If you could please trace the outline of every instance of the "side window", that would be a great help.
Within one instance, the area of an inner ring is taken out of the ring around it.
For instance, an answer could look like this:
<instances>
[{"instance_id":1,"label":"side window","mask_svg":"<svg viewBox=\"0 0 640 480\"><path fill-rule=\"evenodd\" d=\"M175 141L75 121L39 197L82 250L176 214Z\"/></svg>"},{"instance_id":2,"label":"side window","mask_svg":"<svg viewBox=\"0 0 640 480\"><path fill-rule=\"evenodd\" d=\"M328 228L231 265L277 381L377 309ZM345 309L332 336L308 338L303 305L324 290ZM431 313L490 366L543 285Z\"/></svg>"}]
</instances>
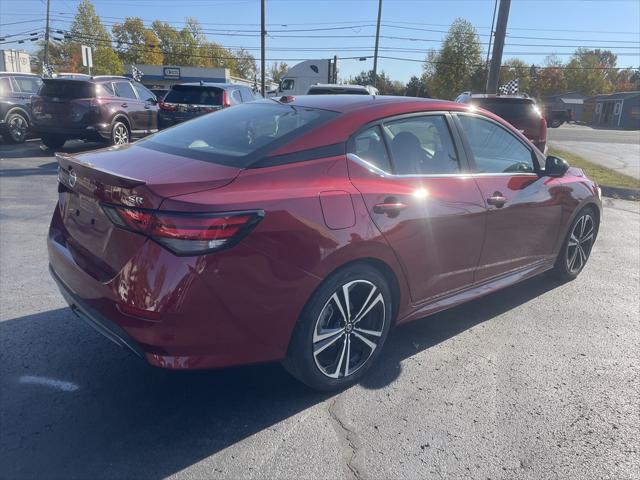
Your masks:
<instances>
[{"instance_id":1,"label":"side window","mask_svg":"<svg viewBox=\"0 0 640 480\"><path fill-rule=\"evenodd\" d=\"M249 102L254 100L253 95L253 94L250 89L246 88L241 88L240 91L243 102Z\"/></svg>"},{"instance_id":2,"label":"side window","mask_svg":"<svg viewBox=\"0 0 640 480\"><path fill-rule=\"evenodd\" d=\"M14 77L15 84L17 85L19 91L25 93L37 93L42 82L41 78L33 77Z\"/></svg>"},{"instance_id":3,"label":"side window","mask_svg":"<svg viewBox=\"0 0 640 480\"><path fill-rule=\"evenodd\" d=\"M459 115L460 122L468 140L475 160L476 168L479 173L533 172L534 168L532 153L528 147L512 134L496 123L479 117L464 115Z\"/></svg>"},{"instance_id":4,"label":"side window","mask_svg":"<svg viewBox=\"0 0 640 480\"><path fill-rule=\"evenodd\" d=\"M294 89L295 81L294 79L284 79L281 83L281 90L283 91L292 90Z\"/></svg>"},{"instance_id":5,"label":"side window","mask_svg":"<svg viewBox=\"0 0 640 480\"><path fill-rule=\"evenodd\" d=\"M240 104L238 103L242 103L242 99L239 90L234 90L232 93L232 97L235 103Z\"/></svg>"},{"instance_id":6,"label":"side window","mask_svg":"<svg viewBox=\"0 0 640 480\"><path fill-rule=\"evenodd\" d=\"M440 115L428 115L430 116L414 117L385 123L384 129L390 140L389 144L391 153L396 169L397 174L411 175L422 174L452 174L460 171L459 162L452 138L444 116Z\"/></svg>"},{"instance_id":7,"label":"side window","mask_svg":"<svg viewBox=\"0 0 640 480\"><path fill-rule=\"evenodd\" d=\"M372 164L386 172L392 172L390 162L379 126L375 126L365 130L353 138L351 143L350 152Z\"/></svg>"},{"instance_id":8,"label":"side window","mask_svg":"<svg viewBox=\"0 0 640 480\"><path fill-rule=\"evenodd\" d=\"M124 98L137 99L133 88L129 82L114 82L115 93L119 97Z\"/></svg>"},{"instance_id":9,"label":"side window","mask_svg":"<svg viewBox=\"0 0 640 480\"><path fill-rule=\"evenodd\" d=\"M106 97L115 95L114 88L113 90L113 85L110 83L104 83L102 84L98 84L97 87L96 92L98 97Z\"/></svg>"},{"instance_id":10,"label":"side window","mask_svg":"<svg viewBox=\"0 0 640 480\"><path fill-rule=\"evenodd\" d=\"M12 90L11 86L10 79L6 77L2 77L1 79L0 77L0 96L8 95L12 93Z\"/></svg>"},{"instance_id":11,"label":"side window","mask_svg":"<svg viewBox=\"0 0 640 480\"><path fill-rule=\"evenodd\" d=\"M141 101L154 101L156 98L154 94L142 85L138 83L134 83L134 87L136 90Z\"/></svg>"}]
</instances>

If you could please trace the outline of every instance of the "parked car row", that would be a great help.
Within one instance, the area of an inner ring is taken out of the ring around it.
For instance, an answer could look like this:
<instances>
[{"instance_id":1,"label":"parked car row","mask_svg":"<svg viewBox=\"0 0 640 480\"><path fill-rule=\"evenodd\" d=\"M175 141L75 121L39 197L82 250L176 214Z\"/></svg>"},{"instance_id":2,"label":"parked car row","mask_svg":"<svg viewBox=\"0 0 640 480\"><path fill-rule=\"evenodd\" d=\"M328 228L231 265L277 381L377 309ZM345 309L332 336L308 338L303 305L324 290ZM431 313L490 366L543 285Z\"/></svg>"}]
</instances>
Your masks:
<instances>
[{"instance_id":1,"label":"parked car row","mask_svg":"<svg viewBox=\"0 0 640 480\"><path fill-rule=\"evenodd\" d=\"M171 87L160 102L155 93L130 78L118 76L94 76L70 74L43 80L35 74L0 74L0 132L7 141L17 144L25 141L30 132L40 137L43 144L50 148L59 148L69 139L79 139L102 142L113 145L124 144L178 123L212 111L255 100L258 96L249 88L241 85L221 83L199 83L177 84Z\"/></svg>"}]
</instances>

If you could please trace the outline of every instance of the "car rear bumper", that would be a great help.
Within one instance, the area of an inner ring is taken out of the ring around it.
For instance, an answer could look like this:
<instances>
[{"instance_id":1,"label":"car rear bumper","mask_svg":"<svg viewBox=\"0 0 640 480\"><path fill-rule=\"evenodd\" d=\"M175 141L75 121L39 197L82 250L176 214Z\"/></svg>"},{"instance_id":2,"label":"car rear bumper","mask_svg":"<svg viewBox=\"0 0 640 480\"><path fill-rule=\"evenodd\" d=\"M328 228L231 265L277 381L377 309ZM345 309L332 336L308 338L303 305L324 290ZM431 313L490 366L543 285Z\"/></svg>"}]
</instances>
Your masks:
<instances>
[{"instance_id":1,"label":"car rear bumper","mask_svg":"<svg viewBox=\"0 0 640 480\"><path fill-rule=\"evenodd\" d=\"M138 344L119 326L102 315L97 311L85 304L82 299L69 288L56 273L50 264L49 270L52 277L56 283L62 295L69 305L73 313L91 326L101 334L119 346L128 349L140 358L144 358L144 352Z\"/></svg>"},{"instance_id":2,"label":"car rear bumper","mask_svg":"<svg viewBox=\"0 0 640 480\"><path fill-rule=\"evenodd\" d=\"M110 129L108 124L100 124L85 126L69 126L47 125L34 123L32 127L32 131L37 134L43 134L54 135L64 137L71 139L75 138L82 139L98 138L109 139L111 134Z\"/></svg>"},{"instance_id":3,"label":"car rear bumper","mask_svg":"<svg viewBox=\"0 0 640 480\"><path fill-rule=\"evenodd\" d=\"M78 253L67 245L65 229L56 208L48 237L49 262L52 274L66 300L76 314L114 342L131 350L155 366L172 369L202 369L281 360L285 356L290 336L307 299L319 283L319 279L293 266L265 256L241 243L229 250L200 257L177 257L151 240L146 241L112 278L99 280L81 266L87 262L86 258L76 258ZM124 306L137 308L158 314L152 318L124 313Z\"/></svg>"}]
</instances>

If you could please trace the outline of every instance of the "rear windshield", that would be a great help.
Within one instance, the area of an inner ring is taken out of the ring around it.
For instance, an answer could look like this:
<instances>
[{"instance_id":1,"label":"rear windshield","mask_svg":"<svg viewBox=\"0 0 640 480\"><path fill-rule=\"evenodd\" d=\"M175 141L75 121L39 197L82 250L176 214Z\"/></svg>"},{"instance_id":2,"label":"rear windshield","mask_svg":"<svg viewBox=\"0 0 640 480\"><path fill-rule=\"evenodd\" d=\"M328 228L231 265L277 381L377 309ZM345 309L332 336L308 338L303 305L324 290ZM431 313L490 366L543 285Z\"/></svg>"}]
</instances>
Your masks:
<instances>
[{"instance_id":1,"label":"rear windshield","mask_svg":"<svg viewBox=\"0 0 640 480\"><path fill-rule=\"evenodd\" d=\"M86 81L70 80L45 80L40 90L39 95L41 96L63 98L69 99L92 98L96 96L96 88L95 84Z\"/></svg>"},{"instance_id":2,"label":"rear windshield","mask_svg":"<svg viewBox=\"0 0 640 480\"><path fill-rule=\"evenodd\" d=\"M270 101L263 101L259 103L246 103L196 118L155 134L138 142L140 146L177 155L241 168L245 168L295 137L338 115L336 112L290 105L283 105Z\"/></svg>"},{"instance_id":3,"label":"rear windshield","mask_svg":"<svg viewBox=\"0 0 640 480\"><path fill-rule=\"evenodd\" d=\"M510 122L517 119L521 119L524 117L533 116L537 115L534 108L534 102L530 99L517 99L495 98L489 98L485 99L474 99L469 102L470 103L490 111Z\"/></svg>"},{"instance_id":4,"label":"rear windshield","mask_svg":"<svg viewBox=\"0 0 640 480\"><path fill-rule=\"evenodd\" d=\"M368 91L364 89L355 89L333 88L311 88L308 92L309 95L316 95L339 94L362 95L369 95Z\"/></svg>"},{"instance_id":5,"label":"rear windshield","mask_svg":"<svg viewBox=\"0 0 640 480\"><path fill-rule=\"evenodd\" d=\"M202 86L174 85L164 98L164 102L171 103L198 105L206 105L217 106L222 105L223 95L223 90L216 87Z\"/></svg>"}]
</instances>

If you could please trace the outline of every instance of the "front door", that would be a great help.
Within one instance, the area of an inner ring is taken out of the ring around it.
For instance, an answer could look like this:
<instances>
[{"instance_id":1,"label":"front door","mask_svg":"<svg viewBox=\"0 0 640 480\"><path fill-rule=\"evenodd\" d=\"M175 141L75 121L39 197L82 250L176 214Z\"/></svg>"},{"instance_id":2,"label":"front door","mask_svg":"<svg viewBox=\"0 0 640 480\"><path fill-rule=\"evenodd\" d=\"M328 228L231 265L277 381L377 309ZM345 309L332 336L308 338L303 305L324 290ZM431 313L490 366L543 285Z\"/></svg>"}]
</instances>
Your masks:
<instances>
[{"instance_id":1,"label":"front door","mask_svg":"<svg viewBox=\"0 0 640 480\"><path fill-rule=\"evenodd\" d=\"M131 132L132 136L139 136L147 130L148 117L144 102L139 100L130 82L123 80L114 82L114 87L121 110L127 113L128 118L131 123Z\"/></svg>"},{"instance_id":2,"label":"front door","mask_svg":"<svg viewBox=\"0 0 640 480\"><path fill-rule=\"evenodd\" d=\"M365 129L353 137L349 146L349 172L352 181L363 197L372 219L395 252L407 277L413 301L417 303L447 294L471 285L480 254L485 225L485 206L473 178L462 174L466 167L463 151L459 153L452 138L449 117L444 113L390 119Z\"/></svg>"},{"instance_id":3,"label":"front door","mask_svg":"<svg viewBox=\"0 0 640 480\"><path fill-rule=\"evenodd\" d=\"M474 169L474 177L486 205L486 231L482 253L476 275L476 283L544 261L552 261L562 215L562 187L551 188L558 183L549 177L540 176L537 157L530 146L497 122L479 115L457 114L458 124L466 143L468 157Z\"/></svg>"}]
</instances>

